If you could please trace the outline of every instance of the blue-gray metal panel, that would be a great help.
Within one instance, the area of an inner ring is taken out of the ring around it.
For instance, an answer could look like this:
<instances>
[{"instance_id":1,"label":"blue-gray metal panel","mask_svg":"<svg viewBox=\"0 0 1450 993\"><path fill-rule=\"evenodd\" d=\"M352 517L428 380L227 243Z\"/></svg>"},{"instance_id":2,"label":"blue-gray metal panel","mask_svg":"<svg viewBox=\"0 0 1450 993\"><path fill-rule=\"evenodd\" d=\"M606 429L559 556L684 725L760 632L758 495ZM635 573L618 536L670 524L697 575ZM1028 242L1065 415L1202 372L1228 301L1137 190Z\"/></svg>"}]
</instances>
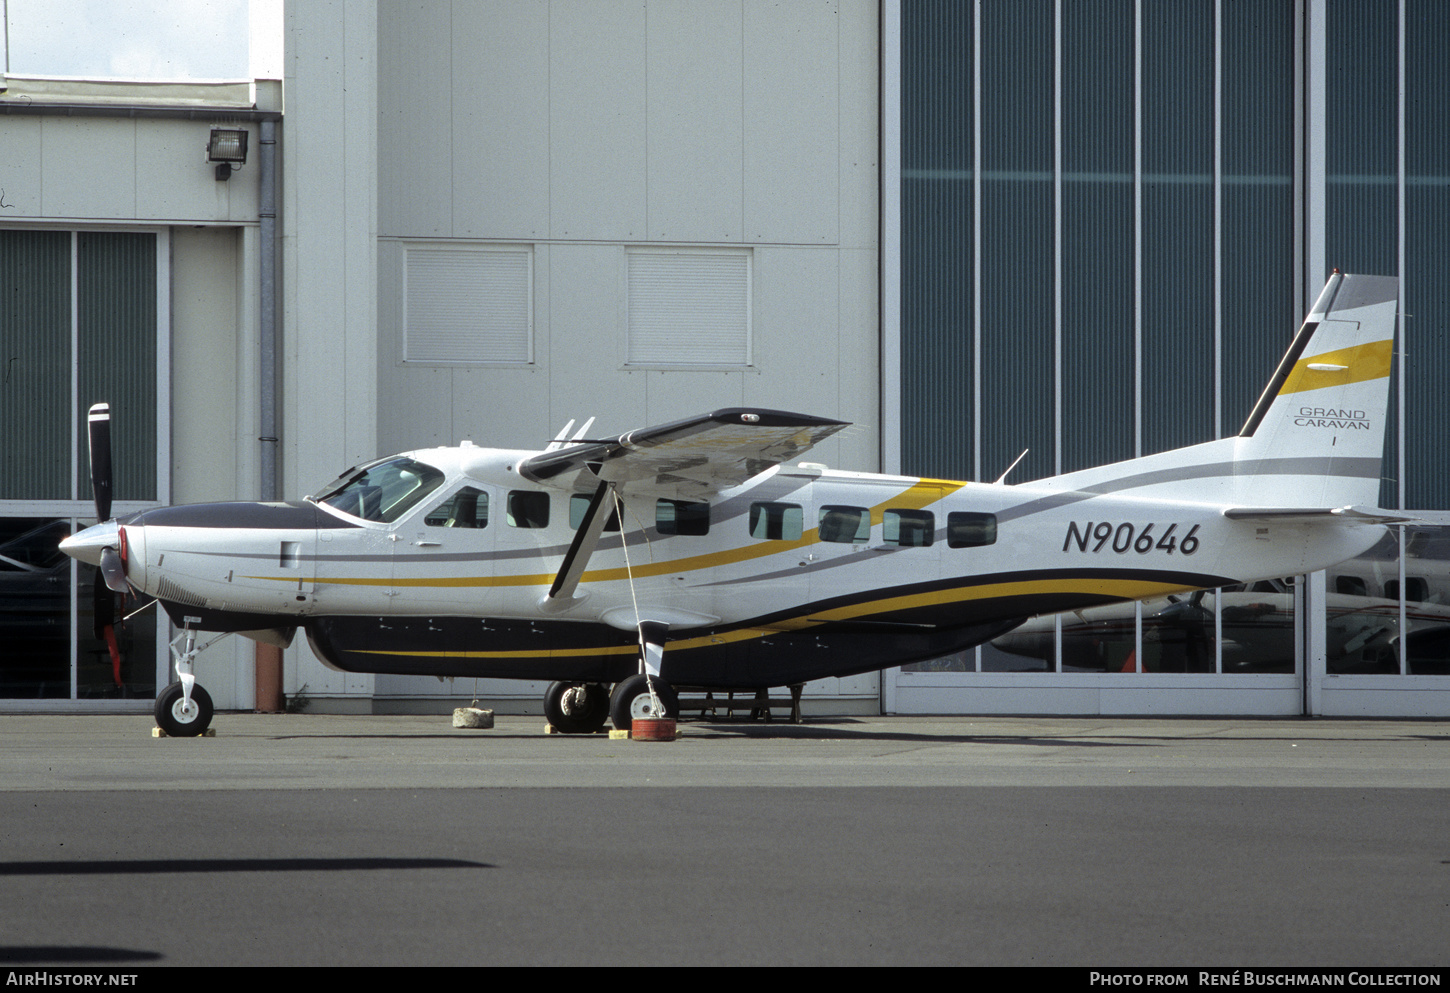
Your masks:
<instances>
[{"instance_id":1,"label":"blue-gray metal panel","mask_svg":"<svg viewBox=\"0 0 1450 993\"><path fill-rule=\"evenodd\" d=\"M95 402L108 401L112 409L113 495L116 500L156 500L157 454L157 238L155 234L124 232L80 232L77 236L77 272L78 386L80 407L87 408ZM78 491L82 499L90 499L91 491L83 439L77 474ZM232 387L227 384L197 384L209 389ZM82 418L79 427L83 434L87 423Z\"/></svg>"},{"instance_id":2,"label":"blue-gray metal panel","mask_svg":"<svg viewBox=\"0 0 1450 993\"><path fill-rule=\"evenodd\" d=\"M70 432L75 419L71 410L70 339L70 233L54 231L0 230L0 379L0 499L69 499Z\"/></svg>"}]
</instances>

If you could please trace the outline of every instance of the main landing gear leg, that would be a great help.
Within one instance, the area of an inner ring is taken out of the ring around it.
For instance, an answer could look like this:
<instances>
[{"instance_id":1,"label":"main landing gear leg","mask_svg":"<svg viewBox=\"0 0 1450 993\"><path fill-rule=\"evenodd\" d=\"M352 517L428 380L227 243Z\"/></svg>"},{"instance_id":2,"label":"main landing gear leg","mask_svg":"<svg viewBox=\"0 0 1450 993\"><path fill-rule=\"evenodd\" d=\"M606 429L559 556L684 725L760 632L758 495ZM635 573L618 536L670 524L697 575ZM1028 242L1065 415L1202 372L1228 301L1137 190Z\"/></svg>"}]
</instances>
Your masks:
<instances>
[{"instance_id":1,"label":"main landing gear leg","mask_svg":"<svg viewBox=\"0 0 1450 993\"><path fill-rule=\"evenodd\" d=\"M157 697L154 712L157 723L168 736L177 737L198 736L204 733L211 721L214 711L213 704L204 688L196 684L193 665L196 655L228 635L224 633L198 647L195 633L188 624L169 644L178 678L177 682L171 684Z\"/></svg>"},{"instance_id":2,"label":"main landing gear leg","mask_svg":"<svg viewBox=\"0 0 1450 993\"><path fill-rule=\"evenodd\" d=\"M639 625L642 672L629 677L616 685L610 699L610 718L615 728L622 731L631 730L634 719L662 717L677 718L679 710L677 694L669 682L662 678L664 644L668 625L658 622L642 621Z\"/></svg>"}]
</instances>

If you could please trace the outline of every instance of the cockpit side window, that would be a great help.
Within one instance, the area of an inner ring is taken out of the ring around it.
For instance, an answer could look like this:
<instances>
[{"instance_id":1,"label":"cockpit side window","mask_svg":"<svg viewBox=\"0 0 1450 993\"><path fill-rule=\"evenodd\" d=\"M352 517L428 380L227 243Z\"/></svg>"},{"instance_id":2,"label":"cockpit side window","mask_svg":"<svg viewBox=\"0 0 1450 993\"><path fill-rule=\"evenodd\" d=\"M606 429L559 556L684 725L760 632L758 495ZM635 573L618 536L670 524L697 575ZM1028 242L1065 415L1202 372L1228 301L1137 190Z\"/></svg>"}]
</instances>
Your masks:
<instances>
[{"instance_id":1,"label":"cockpit side window","mask_svg":"<svg viewBox=\"0 0 1450 993\"><path fill-rule=\"evenodd\" d=\"M357 517L380 523L393 523L444 482L444 474L436 468L406 457L397 457L373 464L344 476L317 497L317 501Z\"/></svg>"},{"instance_id":2,"label":"cockpit side window","mask_svg":"<svg viewBox=\"0 0 1450 993\"><path fill-rule=\"evenodd\" d=\"M464 486L449 499L435 507L426 517L424 523L428 526L473 529L481 529L487 527L489 516L489 499L487 493L471 486Z\"/></svg>"}]
</instances>

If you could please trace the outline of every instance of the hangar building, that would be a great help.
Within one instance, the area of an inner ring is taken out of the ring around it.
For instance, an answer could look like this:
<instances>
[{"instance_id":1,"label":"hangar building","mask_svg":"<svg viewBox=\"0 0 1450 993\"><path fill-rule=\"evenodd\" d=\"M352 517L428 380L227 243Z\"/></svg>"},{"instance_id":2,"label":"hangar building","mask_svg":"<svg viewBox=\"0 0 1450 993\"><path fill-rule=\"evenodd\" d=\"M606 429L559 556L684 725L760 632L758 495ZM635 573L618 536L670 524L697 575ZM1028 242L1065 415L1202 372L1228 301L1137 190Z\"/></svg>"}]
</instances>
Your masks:
<instances>
[{"instance_id":1,"label":"hangar building","mask_svg":"<svg viewBox=\"0 0 1450 993\"><path fill-rule=\"evenodd\" d=\"M356 1L287 4L285 80L172 85L43 79L10 66L0 92L0 338L8 383L1 393L0 612L13 653L0 682L0 709L138 709L167 677L164 621L128 624L122 689L90 625L92 577L48 556L46 542L91 514L82 424L91 401L110 399L118 421L117 508L310 493L345 467L394 451L470 440L503 447L540 447L571 417L608 434L730 405L794 409L855 422L810 456L834 467L992 481L1025 449L1013 482L1234 434L1330 268L1401 276L1403 317L1382 506L1450 509L1450 488L1435 456L1450 438L1437 381L1447 365L1450 284L1442 276L1450 227L1449 13L1435 0L1364 5L1347 0L793 0ZM1435 527L1393 534L1368 556L1327 573L1040 624L1027 636L934 662L810 686L807 706L822 712L1450 715L1450 546ZM502 708L537 709L541 686L339 674L323 667L300 639L283 656L283 688L325 710L438 710L476 695ZM229 638L203 655L198 675L223 710L256 704L253 644ZM205 153L214 131L246 133L249 157L225 179ZM696 327L682 335L671 306L687 308Z\"/></svg>"}]
</instances>

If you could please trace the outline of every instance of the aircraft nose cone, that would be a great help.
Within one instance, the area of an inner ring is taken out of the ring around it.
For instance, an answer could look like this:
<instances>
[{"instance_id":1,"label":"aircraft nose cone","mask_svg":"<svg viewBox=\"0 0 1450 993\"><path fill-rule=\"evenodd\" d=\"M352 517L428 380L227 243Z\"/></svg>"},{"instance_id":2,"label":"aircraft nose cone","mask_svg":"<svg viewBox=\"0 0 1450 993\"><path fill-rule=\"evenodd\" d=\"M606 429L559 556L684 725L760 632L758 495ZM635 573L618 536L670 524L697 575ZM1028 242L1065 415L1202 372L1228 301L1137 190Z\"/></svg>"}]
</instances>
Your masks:
<instances>
[{"instance_id":1,"label":"aircraft nose cone","mask_svg":"<svg viewBox=\"0 0 1450 993\"><path fill-rule=\"evenodd\" d=\"M78 561L99 566L102 552L106 548L117 548L119 541L119 525L114 521L108 521L85 529L61 541L59 545L60 550Z\"/></svg>"}]
</instances>

